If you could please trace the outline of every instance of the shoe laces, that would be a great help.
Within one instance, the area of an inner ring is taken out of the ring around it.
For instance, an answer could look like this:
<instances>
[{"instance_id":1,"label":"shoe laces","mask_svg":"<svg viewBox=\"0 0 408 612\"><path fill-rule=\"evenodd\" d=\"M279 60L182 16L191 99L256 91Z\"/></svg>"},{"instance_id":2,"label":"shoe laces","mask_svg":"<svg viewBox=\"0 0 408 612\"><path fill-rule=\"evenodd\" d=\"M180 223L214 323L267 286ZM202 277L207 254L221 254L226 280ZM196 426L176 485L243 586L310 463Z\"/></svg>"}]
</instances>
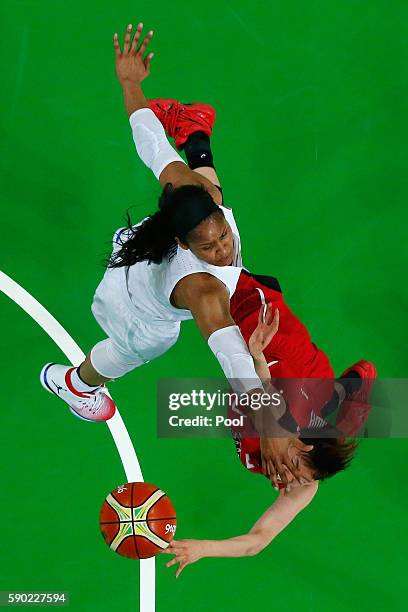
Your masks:
<instances>
[{"instance_id":1,"label":"shoe laces","mask_svg":"<svg viewBox=\"0 0 408 612\"><path fill-rule=\"evenodd\" d=\"M105 402L105 395L101 390L92 394L86 399L78 400L78 404L84 409L88 408L89 411L95 414L99 411Z\"/></svg>"},{"instance_id":2,"label":"shoe laces","mask_svg":"<svg viewBox=\"0 0 408 612\"><path fill-rule=\"evenodd\" d=\"M182 108L180 104L173 104L167 112L167 129L171 137L174 137L176 133L178 119Z\"/></svg>"}]
</instances>

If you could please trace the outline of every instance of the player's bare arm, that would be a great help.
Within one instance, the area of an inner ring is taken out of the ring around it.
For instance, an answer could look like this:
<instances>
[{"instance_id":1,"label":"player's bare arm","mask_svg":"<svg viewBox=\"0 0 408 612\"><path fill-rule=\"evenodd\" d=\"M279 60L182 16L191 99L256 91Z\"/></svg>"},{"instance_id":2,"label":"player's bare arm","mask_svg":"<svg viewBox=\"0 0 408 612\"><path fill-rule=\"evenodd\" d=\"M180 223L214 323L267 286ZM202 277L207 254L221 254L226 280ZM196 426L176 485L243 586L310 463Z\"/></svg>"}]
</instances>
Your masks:
<instances>
[{"instance_id":1,"label":"player's bare arm","mask_svg":"<svg viewBox=\"0 0 408 612\"><path fill-rule=\"evenodd\" d=\"M142 81L150 74L150 64L154 53L150 52L146 55L146 50L153 36L152 29L143 39L142 34L143 24L139 23L134 34L132 36L132 25L128 24L121 51L117 32L114 36L115 62L117 78L121 84L126 111L129 117L138 110L149 107L141 86ZM217 204L222 205L222 195L212 182L197 172L191 170L181 161L171 161L159 175L159 182L163 186L170 182L176 187L184 185L203 185Z\"/></svg>"},{"instance_id":2,"label":"player's bare arm","mask_svg":"<svg viewBox=\"0 0 408 612\"><path fill-rule=\"evenodd\" d=\"M300 485L311 482L293 463L290 459L288 452L290 445L296 447L299 452L307 452L313 449L313 445L307 445L296 439L296 435L281 427L277 422L286 408L284 401L278 407L272 406L266 411L259 411L254 414L254 424L257 431L265 432L267 425L270 430L270 434L262 436L260 440L263 473L270 478L275 489L278 489L279 482L285 486L285 491L289 492L292 486L288 480L288 473L293 474ZM256 370L266 390L271 393L277 393L276 389L270 384L271 379L269 369L263 352L270 343L277 332L279 327L279 309L272 313L272 304L266 304L260 307L258 318L258 323L249 340L249 349L254 361ZM269 419L266 425L264 420ZM261 423L256 422L260 419Z\"/></svg>"},{"instance_id":3,"label":"player's bare arm","mask_svg":"<svg viewBox=\"0 0 408 612\"><path fill-rule=\"evenodd\" d=\"M272 304L265 304L260 309L258 317L258 324L251 336L249 340L249 349L254 361L257 372L263 383L266 384L271 381L270 372L263 351L270 343L277 332L279 327L279 309L276 308L272 318Z\"/></svg>"},{"instance_id":4,"label":"player's bare arm","mask_svg":"<svg viewBox=\"0 0 408 612\"><path fill-rule=\"evenodd\" d=\"M197 273L185 277L178 282L172 293L172 304L178 308L187 309L191 311L203 337L206 341L212 333L217 330L228 326L235 325L235 322L231 316L229 306L229 295L227 290L223 283L210 274L202 273Z\"/></svg>"},{"instance_id":5,"label":"player's bare arm","mask_svg":"<svg viewBox=\"0 0 408 612\"><path fill-rule=\"evenodd\" d=\"M223 540L173 540L164 553L176 555L165 565L169 567L178 564L176 574L177 578L186 566L205 557L232 557L255 556L270 544L296 517L312 500L318 489L318 481L314 481L307 486L294 488L287 494L281 493L277 499L272 505L259 519L247 534Z\"/></svg>"},{"instance_id":6,"label":"player's bare arm","mask_svg":"<svg viewBox=\"0 0 408 612\"><path fill-rule=\"evenodd\" d=\"M183 185L200 185L204 186L218 206L222 204L222 196L220 192L210 180L203 176L199 172L190 169L184 164L180 162L172 162L164 169L159 178L160 184L164 186L168 183L172 183L174 187L179 187Z\"/></svg>"}]
</instances>

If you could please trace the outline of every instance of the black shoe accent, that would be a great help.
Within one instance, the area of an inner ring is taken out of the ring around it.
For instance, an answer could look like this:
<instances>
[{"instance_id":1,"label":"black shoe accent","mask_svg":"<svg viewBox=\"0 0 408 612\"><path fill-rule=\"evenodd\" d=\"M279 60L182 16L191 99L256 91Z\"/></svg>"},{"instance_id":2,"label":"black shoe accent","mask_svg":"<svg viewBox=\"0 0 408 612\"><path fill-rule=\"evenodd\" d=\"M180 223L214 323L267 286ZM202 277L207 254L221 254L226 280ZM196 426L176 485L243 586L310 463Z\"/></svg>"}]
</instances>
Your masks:
<instances>
[{"instance_id":1,"label":"black shoe accent","mask_svg":"<svg viewBox=\"0 0 408 612\"><path fill-rule=\"evenodd\" d=\"M352 370L343 377L337 380L344 388L347 396L351 395L355 392L359 390L362 384L362 379L356 371Z\"/></svg>"}]
</instances>

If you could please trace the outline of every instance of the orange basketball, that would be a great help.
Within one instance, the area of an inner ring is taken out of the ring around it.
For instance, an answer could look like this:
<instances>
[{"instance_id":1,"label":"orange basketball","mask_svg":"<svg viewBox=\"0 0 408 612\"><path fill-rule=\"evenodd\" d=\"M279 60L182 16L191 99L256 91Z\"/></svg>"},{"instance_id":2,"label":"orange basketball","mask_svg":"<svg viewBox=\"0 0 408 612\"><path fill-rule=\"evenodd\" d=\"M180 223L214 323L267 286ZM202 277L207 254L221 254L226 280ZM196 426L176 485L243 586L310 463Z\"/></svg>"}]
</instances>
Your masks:
<instances>
[{"instance_id":1,"label":"orange basketball","mask_svg":"<svg viewBox=\"0 0 408 612\"><path fill-rule=\"evenodd\" d=\"M167 547L174 536L176 528L176 513L173 505L165 493L154 485L142 482L131 482L118 487L106 497L100 512L100 526L102 534L109 547L120 555L135 559L140 559L152 557L158 554Z\"/></svg>"}]
</instances>

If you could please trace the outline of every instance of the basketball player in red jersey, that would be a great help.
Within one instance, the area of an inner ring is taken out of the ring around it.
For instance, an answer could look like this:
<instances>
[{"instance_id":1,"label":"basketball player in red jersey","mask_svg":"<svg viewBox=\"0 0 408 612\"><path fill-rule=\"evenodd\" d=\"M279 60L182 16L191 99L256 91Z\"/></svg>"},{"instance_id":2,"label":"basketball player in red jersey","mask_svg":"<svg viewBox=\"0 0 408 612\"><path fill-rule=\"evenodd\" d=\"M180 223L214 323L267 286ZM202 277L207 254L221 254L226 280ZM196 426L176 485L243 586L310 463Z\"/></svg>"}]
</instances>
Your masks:
<instances>
[{"instance_id":1,"label":"basketball player in red jersey","mask_svg":"<svg viewBox=\"0 0 408 612\"><path fill-rule=\"evenodd\" d=\"M302 440L312 447L301 453L289 443L288 453L293 464L308 482L296 481L283 465L290 486L280 486L280 495L246 534L222 540L173 540L164 553L176 555L166 565L170 567L177 564L176 578L187 565L205 557L227 557L254 556L266 547L312 500L317 493L319 482L343 470L349 465L357 445L355 442L345 442L344 436L359 430L370 409L368 402L369 394L376 375L375 367L370 362L361 361L348 369L336 383L327 356L311 343L307 330L289 310L282 298L276 280L269 277L258 277L242 274L231 303L231 311L247 341L256 366L257 373L267 389L269 384L279 382L278 390L283 391L286 402L286 412L276 417L289 430L294 423L296 429L309 435ZM255 437L242 437L239 432L234 432L238 455L245 467L254 473L270 476L262 455L260 439ZM334 401L337 407L342 398L335 429L328 425L322 416ZM338 434L339 438L322 438L318 435L325 429ZM286 380L287 375L298 378ZM307 394L303 389L308 382ZM272 320L272 307L275 311Z\"/></svg>"}]
</instances>

